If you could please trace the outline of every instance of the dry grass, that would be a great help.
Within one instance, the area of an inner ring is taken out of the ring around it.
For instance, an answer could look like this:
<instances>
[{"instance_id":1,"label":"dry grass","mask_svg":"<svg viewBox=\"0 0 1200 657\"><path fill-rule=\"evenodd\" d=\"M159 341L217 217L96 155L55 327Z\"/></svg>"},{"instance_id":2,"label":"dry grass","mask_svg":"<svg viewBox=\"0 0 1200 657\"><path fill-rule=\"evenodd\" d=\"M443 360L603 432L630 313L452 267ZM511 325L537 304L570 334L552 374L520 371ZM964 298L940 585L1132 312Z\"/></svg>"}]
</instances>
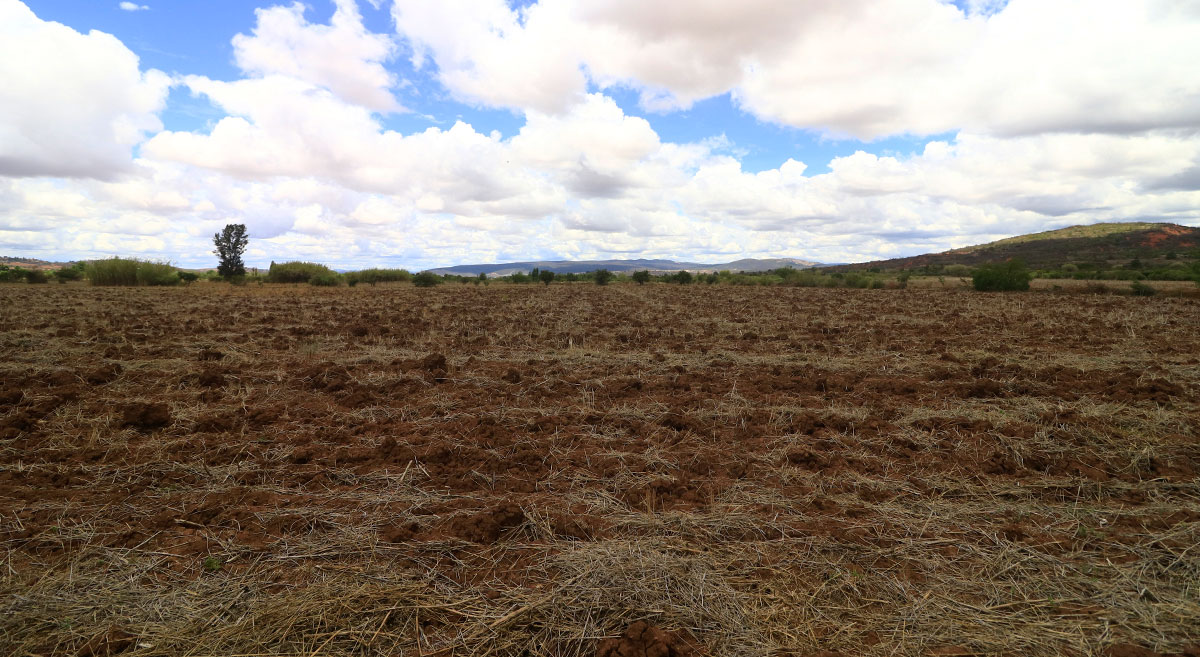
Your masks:
<instances>
[{"instance_id":1,"label":"dry grass","mask_svg":"<svg viewBox=\"0 0 1200 657\"><path fill-rule=\"evenodd\" d=\"M0 323L3 374L29 394L5 409L5 421L48 400L59 404L31 426L0 439L0 654L196 655L594 655L598 642L640 619L694 637L711 655L1062 655L1100 655L1114 643L1132 643L1166 654L1200 643L1200 484L1196 481L1200 345L1194 330L1200 311L1191 299L980 295L936 290L890 291L573 286L526 288L483 288L227 289L6 291ZM468 539L458 527L500 503L517 505L520 516L493 541ZM153 432L122 426L121 403L166 402L174 422ZM408 365L435 351L445 353L450 371L439 374ZM125 369L111 382L87 384L90 370L113 361ZM226 377L217 389L195 383L206 367ZM595 522L589 531L572 537L571 520ZM361 322L373 330L357 337L346 328Z\"/></svg>"}]
</instances>

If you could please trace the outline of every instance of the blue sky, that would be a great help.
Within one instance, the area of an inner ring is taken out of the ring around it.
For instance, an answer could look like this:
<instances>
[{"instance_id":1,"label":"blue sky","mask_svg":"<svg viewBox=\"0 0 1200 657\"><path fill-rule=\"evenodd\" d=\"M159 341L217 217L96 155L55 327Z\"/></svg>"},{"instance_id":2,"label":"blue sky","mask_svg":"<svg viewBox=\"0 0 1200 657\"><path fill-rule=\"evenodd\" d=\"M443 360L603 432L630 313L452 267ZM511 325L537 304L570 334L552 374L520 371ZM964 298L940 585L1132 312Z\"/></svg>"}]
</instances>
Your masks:
<instances>
[{"instance_id":1,"label":"blue sky","mask_svg":"<svg viewBox=\"0 0 1200 657\"><path fill-rule=\"evenodd\" d=\"M545 0L512 4L502 0L245 2L0 0L13 37L0 47L0 73L18 81L5 92L0 149L0 252L55 259L127 254L202 265L210 233L228 222L244 222L252 229L251 259L309 259L347 267L381 262L419 267L513 258L658 257L698 260L788 256L825 261L853 261L938 250L1025 232L1096 221L1154 220L1196 224L1197 191L1179 183L1200 165L1200 78L1185 62L1200 59L1197 10L1128 0L879 0L828 4L758 1L720 6L669 0L649 6L611 0Z\"/></svg>"}]
</instances>

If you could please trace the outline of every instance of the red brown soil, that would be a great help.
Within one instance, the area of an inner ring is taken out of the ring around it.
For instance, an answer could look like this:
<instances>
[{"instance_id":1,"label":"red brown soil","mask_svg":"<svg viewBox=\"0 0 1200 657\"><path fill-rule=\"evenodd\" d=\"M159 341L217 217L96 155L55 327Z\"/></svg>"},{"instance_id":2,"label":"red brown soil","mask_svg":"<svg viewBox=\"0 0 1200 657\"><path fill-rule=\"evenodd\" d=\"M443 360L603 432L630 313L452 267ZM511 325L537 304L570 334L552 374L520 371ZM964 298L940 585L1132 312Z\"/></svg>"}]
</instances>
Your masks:
<instances>
[{"instance_id":1,"label":"red brown soil","mask_svg":"<svg viewBox=\"0 0 1200 657\"><path fill-rule=\"evenodd\" d=\"M642 621L636 621L619 637L606 639L598 647L595 657L693 657L698 654L690 644L675 633L666 631Z\"/></svg>"},{"instance_id":2,"label":"red brown soil","mask_svg":"<svg viewBox=\"0 0 1200 657\"><path fill-rule=\"evenodd\" d=\"M1194 547L1200 539L1200 307L1194 298L1045 295L982 295L950 290L832 290L648 285L452 286L423 291L408 286L327 290L196 285L185 290L0 286L0 542L6 556L0 581L0 654L116 654L133 635L157 654L289 653L360 653L407 654L463 651L469 637L486 637L497 654L729 654L831 655L1026 654L1190 655L1200 640Z\"/></svg>"},{"instance_id":3,"label":"red brown soil","mask_svg":"<svg viewBox=\"0 0 1200 657\"><path fill-rule=\"evenodd\" d=\"M121 425L143 430L151 430L161 428L170 424L172 420L170 408L166 403L131 403L122 406L122 416Z\"/></svg>"},{"instance_id":4,"label":"red brown soil","mask_svg":"<svg viewBox=\"0 0 1200 657\"><path fill-rule=\"evenodd\" d=\"M113 626L106 631L96 635L87 641L78 651L78 657L105 657L122 653L133 647L135 642L135 637L122 629Z\"/></svg>"}]
</instances>

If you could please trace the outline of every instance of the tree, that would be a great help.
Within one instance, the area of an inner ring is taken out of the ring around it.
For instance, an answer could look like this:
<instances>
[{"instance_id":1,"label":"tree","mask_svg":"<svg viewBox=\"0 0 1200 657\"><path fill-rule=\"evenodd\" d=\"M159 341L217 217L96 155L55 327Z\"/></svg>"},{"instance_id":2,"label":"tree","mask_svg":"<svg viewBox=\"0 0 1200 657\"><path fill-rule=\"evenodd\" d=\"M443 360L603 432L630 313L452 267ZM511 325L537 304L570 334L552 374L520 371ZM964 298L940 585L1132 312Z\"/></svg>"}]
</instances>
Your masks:
<instances>
[{"instance_id":1,"label":"tree","mask_svg":"<svg viewBox=\"0 0 1200 657\"><path fill-rule=\"evenodd\" d=\"M637 271L632 274L632 280L640 285L644 284L649 282L651 276L649 271L645 270L640 270L642 271Z\"/></svg>"},{"instance_id":2,"label":"tree","mask_svg":"<svg viewBox=\"0 0 1200 657\"><path fill-rule=\"evenodd\" d=\"M555 272L548 270L541 270L539 273L539 278L541 282L548 286L555 278Z\"/></svg>"},{"instance_id":3,"label":"tree","mask_svg":"<svg viewBox=\"0 0 1200 657\"><path fill-rule=\"evenodd\" d=\"M601 269L593 271L593 279L597 285L606 285L611 281L614 276L613 273L606 269Z\"/></svg>"},{"instance_id":4,"label":"tree","mask_svg":"<svg viewBox=\"0 0 1200 657\"><path fill-rule=\"evenodd\" d=\"M683 285L691 284L693 281L693 276L688 270L680 270L670 277L673 282Z\"/></svg>"},{"instance_id":5,"label":"tree","mask_svg":"<svg viewBox=\"0 0 1200 657\"><path fill-rule=\"evenodd\" d=\"M214 243L216 248L213 253L217 255L219 259L218 273L226 279L245 276L246 272L242 257L248 242L245 224L227 224L221 232L214 235Z\"/></svg>"}]
</instances>

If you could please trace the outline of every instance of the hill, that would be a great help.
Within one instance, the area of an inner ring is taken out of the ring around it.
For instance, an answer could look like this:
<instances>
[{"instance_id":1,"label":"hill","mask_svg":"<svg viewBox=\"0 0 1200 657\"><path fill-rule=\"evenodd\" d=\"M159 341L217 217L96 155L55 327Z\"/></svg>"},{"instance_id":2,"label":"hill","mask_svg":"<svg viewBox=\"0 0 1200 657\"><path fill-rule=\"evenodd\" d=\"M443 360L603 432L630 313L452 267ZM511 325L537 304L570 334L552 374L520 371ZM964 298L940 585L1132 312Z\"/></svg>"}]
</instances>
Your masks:
<instances>
[{"instance_id":1,"label":"hill","mask_svg":"<svg viewBox=\"0 0 1200 657\"><path fill-rule=\"evenodd\" d=\"M754 272L786 267L801 269L821 266L821 263L793 258L776 258L772 259L745 259L724 263L707 264L658 259L559 261L536 261L461 265L432 269L432 273L441 275L448 274L477 276L482 273L491 276L504 276L519 272L527 273L535 268L561 273L583 273L604 269L614 272L630 272L644 270L655 272L671 272L685 270L693 272L713 272L725 270L736 272Z\"/></svg>"},{"instance_id":2,"label":"hill","mask_svg":"<svg viewBox=\"0 0 1200 657\"><path fill-rule=\"evenodd\" d=\"M34 258L6 256L0 256L0 266L17 267L28 270L36 269L41 270L54 270L74 263L69 262L56 262L46 261Z\"/></svg>"},{"instance_id":3,"label":"hill","mask_svg":"<svg viewBox=\"0 0 1200 657\"><path fill-rule=\"evenodd\" d=\"M1200 229L1169 223L1126 222L1083 225L1012 237L980 245L970 246L932 254L830 267L831 271L878 269L882 271L916 269L931 266L961 264L970 266L1019 258L1033 269L1053 269L1069 263L1078 264L1092 263L1103 266L1123 266L1137 259L1146 265L1164 265L1177 258L1200 257Z\"/></svg>"}]
</instances>

